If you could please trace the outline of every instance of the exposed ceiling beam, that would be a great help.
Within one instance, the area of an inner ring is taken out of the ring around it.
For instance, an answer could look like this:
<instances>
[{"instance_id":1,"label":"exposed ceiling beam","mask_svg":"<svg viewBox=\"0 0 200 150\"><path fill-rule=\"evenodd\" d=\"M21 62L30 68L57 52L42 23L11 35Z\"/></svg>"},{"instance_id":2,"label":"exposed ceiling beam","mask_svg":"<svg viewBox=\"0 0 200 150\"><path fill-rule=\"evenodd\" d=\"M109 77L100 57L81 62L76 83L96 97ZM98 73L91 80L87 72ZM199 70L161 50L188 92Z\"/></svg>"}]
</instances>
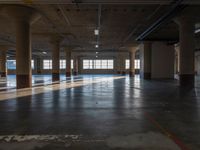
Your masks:
<instances>
[{"instance_id":1,"label":"exposed ceiling beam","mask_svg":"<svg viewBox=\"0 0 200 150\"><path fill-rule=\"evenodd\" d=\"M62 9L64 8L60 5L58 5L58 7L60 10L63 17L65 21L68 26L71 26L71 23L67 15L66 14L65 9Z\"/></svg>"},{"instance_id":2,"label":"exposed ceiling beam","mask_svg":"<svg viewBox=\"0 0 200 150\"><path fill-rule=\"evenodd\" d=\"M123 43L126 43L134 34L142 25L143 24L137 24L133 29L123 41ZM162 7L164 5L159 5L152 13L145 18L145 21L148 21L154 17Z\"/></svg>"},{"instance_id":3,"label":"exposed ceiling beam","mask_svg":"<svg viewBox=\"0 0 200 150\"><path fill-rule=\"evenodd\" d=\"M149 27L135 39L138 41L144 40L144 38L148 36L148 35L154 31L159 27L170 20L178 13L183 10L186 6L187 5L181 5L183 1L184 0L174 0L172 4L171 5L170 9L161 17L157 20Z\"/></svg>"}]
</instances>

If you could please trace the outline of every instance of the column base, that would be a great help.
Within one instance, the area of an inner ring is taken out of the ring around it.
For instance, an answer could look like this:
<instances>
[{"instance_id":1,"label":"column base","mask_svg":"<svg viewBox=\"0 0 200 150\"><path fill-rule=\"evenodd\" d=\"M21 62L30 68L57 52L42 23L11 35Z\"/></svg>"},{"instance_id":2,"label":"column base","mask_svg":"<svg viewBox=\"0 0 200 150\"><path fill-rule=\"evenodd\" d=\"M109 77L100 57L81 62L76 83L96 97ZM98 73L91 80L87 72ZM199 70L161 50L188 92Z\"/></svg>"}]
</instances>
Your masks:
<instances>
[{"instance_id":1,"label":"column base","mask_svg":"<svg viewBox=\"0 0 200 150\"><path fill-rule=\"evenodd\" d=\"M66 77L70 77L71 76L71 72L66 72Z\"/></svg>"},{"instance_id":2,"label":"column base","mask_svg":"<svg viewBox=\"0 0 200 150\"><path fill-rule=\"evenodd\" d=\"M126 72L124 71L121 72L122 75L126 75Z\"/></svg>"},{"instance_id":3,"label":"column base","mask_svg":"<svg viewBox=\"0 0 200 150\"><path fill-rule=\"evenodd\" d=\"M135 76L135 72L131 72L130 70L129 75L130 77L134 77Z\"/></svg>"},{"instance_id":4,"label":"column base","mask_svg":"<svg viewBox=\"0 0 200 150\"><path fill-rule=\"evenodd\" d=\"M17 87L17 89L26 88L28 88L32 86L32 80L31 75L16 75Z\"/></svg>"},{"instance_id":5,"label":"column base","mask_svg":"<svg viewBox=\"0 0 200 150\"><path fill-rule=\"evenodd\" d=\"M7 77L7 73L5 72L0 72L0 76L3 77Z\"/></svg>"},{"instance_id":6,"label":"column base","mask_svg":"<svg viewBox=\"0 0 200 150\"><path fill-rule=\"evenodd\" d=\"M148 80L151 79L151 73L144 73L143 76L143 78Z\"/></svg>"},{"instance_id":7,"label":"column base","mask_svg":"<svg viewBox=\"0 0 200 150\"><path fill-rule=\"evenodd\" d=\"M78 72L73 72L73 75L78 75Z\"/></svg>"},{"instance_id":8,"label":"column base","mask_svg":"<svg viewBox=\"0 0 200 150\"><path fill-rule=\"evenodd\" d=\"M55 81L59 81L60 79L60 73L52 73L52 81L54 82Z\"/></svg>"},{"instance_id":9,"label":"column base","mask_svg":"<svg viewBox=\"0 0 200 150\"><path fill-rule=\"evenodd\" d=\"M194 86L195 79L194 74L180 74L179 77L179 81L180 87L189 87L193 88Z\"/></svg>"}]
</instances>

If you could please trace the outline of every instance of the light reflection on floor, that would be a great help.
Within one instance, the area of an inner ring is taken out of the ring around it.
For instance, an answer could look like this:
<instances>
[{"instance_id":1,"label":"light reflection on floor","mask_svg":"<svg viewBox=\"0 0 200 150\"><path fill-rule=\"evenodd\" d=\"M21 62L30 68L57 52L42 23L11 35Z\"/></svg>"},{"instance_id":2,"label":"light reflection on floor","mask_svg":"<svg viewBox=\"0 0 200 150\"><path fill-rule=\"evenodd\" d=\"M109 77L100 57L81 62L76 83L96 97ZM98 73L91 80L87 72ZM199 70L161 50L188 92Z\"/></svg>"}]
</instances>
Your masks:
<instances>
[{"instance_id":1,"label":"light reflection on floor","mask_svg":"<svg viewBox=\"0 0 200 150\"><path fill-rule=\"evenodd\" d=\"M159 141L156 137L155 148L164 150L168 144L161 143L170 137L168 133L175 135L192 150L199 150L200 128L199 112L200 108L200 92L199 87L191 91L179 89L177 80L143 80L136 76L133 79L128 76L106 75L101 76L95 75L83 75L70 80L62 81L58 84L34 87L29 89L17 90L1 91L0 96L5 98L0 101L0 149L5 150L3 146L7 147L12 146L16 149L16 146L21 143L16 143L15 139L28 139L32 138L43 139L41 142L46 142L45 138L48 140L52 138L56 138L61 135L69 137L71 135L78 137L81 135L80 142L90 141L87 145L93 148L83 148L82 146L77 150L90 149L101 150L105 148L99 147L100 144L106 146L106 143L98 143L95 147L91 144L91 140L95 142L101 140L101 142L106 142L106 138L113 139L114 145L111 143L113 150L116 144L126 142L131 139L128 145L134 145L132 141L147 139L148 143L142 144L141 149L149 149L143 147L148 145L149 139L153 140L157 135L163 135L164 139L159 137ZM26 145L19 148L20 150L27 149L27 145L31 145L28 140ZM173 145L170 150L174 150L177 145ZM9 139L14 139L14 142L8 142ZM160 148L157 143L165 147ZM69 149L76 149L72 145ZM168 131L165 135L163 130ZM81 144L79 143L73 145L76 146ZM64 140L62 137L58 139ZM1 138L5 141L1 142ZM122 139L126 139L124 142ZM49 150L48 146L46 149ZM130 148L135 149L135 147Z\"/></svg>"},{"instance_id":2,"label":"light reflection on floor","mask_svg":"<svg viewBox=\"0 0 200 150\"><path fill-rule=\"evenodd\" d=\"M35 85L39 84L40 83L49 83L53 82L51 80L51 78L52 80L51 75L33 75L32 78L32 84ZM14 75L8 75L7 78L0 78L0 84L8 87L16 87L16 76ZM61 75L60 78L62 80L66 80L66 79L65 75ZM72 76L72 79L76 78Z\"/></svg>"},{"instance_id":3,"label":"light reflection on floor","mask_svg":"<svg viewBox=\"0 0 200 150\"><path fill-rule=\"evenodd\" d=\"M8 75L7 78L0 78L0 91L3 91L16 88L16 76L14 75ZM52 76L50 75L33 75L32 78L32 86L34 86L47 85L52 84ZM100 77L100 75L82 75L67 77L64 75L60 75L60 80L59 82L67 81L68 82L72 82L80 80L87 79L93 80L96 79L92 77ZM104 77L113 76L111 75L101 75L102 78L102 76Z\"/></svg>"},{"instance_id":4,"label":"light reflection on floor","mask_svg":"<svg viewBox=\"0 0 200 150\"><path fill-rule=\"evenodd\" d=\"M125 76L114 76L110 75L100 76L100 77L97 75L81 75L83 76L78 76L70 78L64 79L64 77L61 78L60 82L53 84L47 84L43 86L36 86L31 88L21 89L11 89L7 91L0 91L1 97L0 95L0 100L5 100L20 97L28 96L36 94L45 93L51 91L59 90L63 89L72 88L83 86L91 85L92 84L99 83L101 87L101 85L102 83L107 82L109 85L113 80L125 78ZM34 76L33 79L39 80L41 80L41 78L44 78L43 82L46 81L48 81L45 83L49 83L51 81L47 80L50 77L48 76L42 76L38 78L39 77ZM8 82L12 82L13 78L12 77L10 81L8 77ZM35 85L37 85L36 83Z\"/></svg>"}]
</instances>

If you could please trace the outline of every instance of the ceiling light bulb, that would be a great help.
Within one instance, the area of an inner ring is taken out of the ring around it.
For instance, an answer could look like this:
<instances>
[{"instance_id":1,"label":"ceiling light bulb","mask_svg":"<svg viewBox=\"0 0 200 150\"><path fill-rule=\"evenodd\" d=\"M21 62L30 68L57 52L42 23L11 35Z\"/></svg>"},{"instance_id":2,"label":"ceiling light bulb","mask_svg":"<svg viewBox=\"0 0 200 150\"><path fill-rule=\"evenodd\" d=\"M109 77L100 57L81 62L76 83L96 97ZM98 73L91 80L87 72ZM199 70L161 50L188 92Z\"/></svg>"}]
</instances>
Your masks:
<instances>
[{"instance_id":1,"label":"ceiling light bulb","mask_svg":"<svg viewBox=\"0 0 200 150\"><path fill-rule=\"evenodd\" d=\"M100 47L98 46L100 45L95 45L96 48Z\"/></svg>"},{"instance_id":2,"label":"ceiling light bulb","mask_svg":"<svg viewBox=\"0 0 200 150\"><path fill-rule=\"evenodd\" d=\"M43 54L47 54L47 52L42 52Z\"/></svg>"},{"instance_id":3,"label":"ceiling light bulb","mask_svg":"<svg viewBox=\"0 0 200 150\"><path fill-rule=\"evenodd\" d=\"M95 29L94 32L95 35L99 35L99 30L97 29Z\"/></svg>"},{"instance_id":4,"label":"ceiling light bulb","mask_svg":"<svg viewBox=\"0 0 200 150\"><path fill-rule=\"evenodd\" d=\"M200 29L196 29L195 31L195 35L196 34L200 32Z\"/></svg>"}]
</instances>

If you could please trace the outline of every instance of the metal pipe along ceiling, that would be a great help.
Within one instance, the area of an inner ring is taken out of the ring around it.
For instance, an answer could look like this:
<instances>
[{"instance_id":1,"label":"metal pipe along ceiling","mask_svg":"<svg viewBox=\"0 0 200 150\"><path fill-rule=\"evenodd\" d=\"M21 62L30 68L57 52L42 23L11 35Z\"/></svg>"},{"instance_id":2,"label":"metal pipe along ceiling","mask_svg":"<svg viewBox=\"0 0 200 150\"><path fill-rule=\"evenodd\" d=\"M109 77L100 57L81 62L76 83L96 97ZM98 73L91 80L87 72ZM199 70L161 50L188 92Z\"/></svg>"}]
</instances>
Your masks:
<instances>
[{"instance_id":1,"label":"metal pipe along ceiling","mask_svg":"<svg viewBox=\"0 0 200 150\"><path fill-rule=\"evenodd\" d=\"M170 20L173 17L179 12L185 8L186 6L187 5L182 5L183 0L174 0L174 1L171 5L170 9L161 17L156 21L146 30L135 39L138 41L142 40L155 30L163 24Z\"/></svg>"}]
</instances>

